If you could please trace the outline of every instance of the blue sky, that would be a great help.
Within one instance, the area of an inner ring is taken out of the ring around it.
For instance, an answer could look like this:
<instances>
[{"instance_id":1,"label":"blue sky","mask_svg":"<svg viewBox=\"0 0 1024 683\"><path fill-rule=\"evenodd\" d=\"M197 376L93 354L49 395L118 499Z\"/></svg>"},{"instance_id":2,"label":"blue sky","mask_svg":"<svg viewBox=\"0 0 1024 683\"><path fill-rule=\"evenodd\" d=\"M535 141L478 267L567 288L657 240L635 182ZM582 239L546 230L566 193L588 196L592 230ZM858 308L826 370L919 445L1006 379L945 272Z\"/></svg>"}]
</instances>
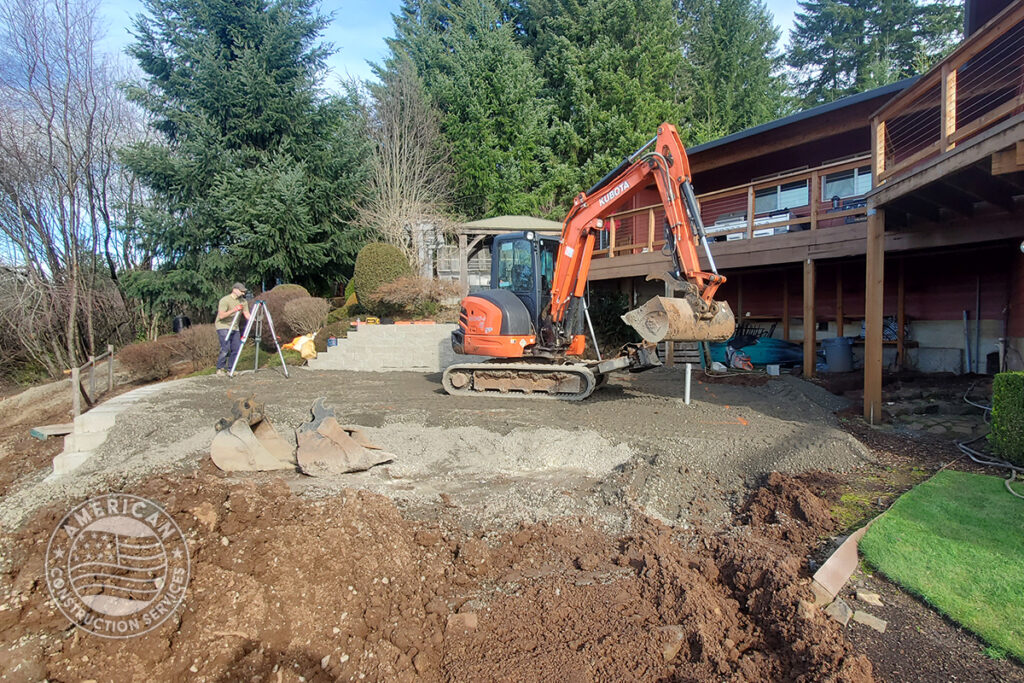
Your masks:
<instances>
[{"instance_id":1,"label":"blue sky","mask_svg":"<svg viewBox=\"0 0 1024 683\"><path fill-rule=\"evenodd\" d=\"M362 79L371 78L371 72L367 62L379 62L387 53L385 39L393 34L392 13L396 13L401 5L401 0L353 0L321 3L322 12L333 14L333 20L325 32L325 39L333 44L338 51L329 61L331 73L328 77L328 88L350 76ZM107 26L106 48L115 51L121 51L130 41L129 30L132 17L142 11L142 3L138 0L105 0L102 7ZM768 7L783 30L782 43L786 43L798 0L767 0Z\"/></svg>"}]
</instances>

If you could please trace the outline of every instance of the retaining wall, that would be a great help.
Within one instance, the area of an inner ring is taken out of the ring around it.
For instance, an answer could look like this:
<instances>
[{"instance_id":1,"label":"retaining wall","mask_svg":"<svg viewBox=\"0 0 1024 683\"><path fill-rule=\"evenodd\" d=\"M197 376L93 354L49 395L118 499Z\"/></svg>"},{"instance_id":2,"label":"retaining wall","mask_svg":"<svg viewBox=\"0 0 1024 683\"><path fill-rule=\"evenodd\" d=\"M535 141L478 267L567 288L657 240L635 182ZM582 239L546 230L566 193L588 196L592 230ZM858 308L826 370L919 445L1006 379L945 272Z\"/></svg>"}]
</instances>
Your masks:
<instances>
[{"instance_id":1,"label":"retaining wall","mask_svg":"<svg viewBox=\"0 0 1024 683\"><path fill-rule=\"evenodd\" d=\"M450 334L457 326L453 324L411 324L407 325L361 325L349 332L347 339L338 339L338 345L330 348L308 364L310 369L388 372L398 371L440 372L455 362L481 362L481 357L455 354L451 347Z\"/></svg>"}]
</instances>

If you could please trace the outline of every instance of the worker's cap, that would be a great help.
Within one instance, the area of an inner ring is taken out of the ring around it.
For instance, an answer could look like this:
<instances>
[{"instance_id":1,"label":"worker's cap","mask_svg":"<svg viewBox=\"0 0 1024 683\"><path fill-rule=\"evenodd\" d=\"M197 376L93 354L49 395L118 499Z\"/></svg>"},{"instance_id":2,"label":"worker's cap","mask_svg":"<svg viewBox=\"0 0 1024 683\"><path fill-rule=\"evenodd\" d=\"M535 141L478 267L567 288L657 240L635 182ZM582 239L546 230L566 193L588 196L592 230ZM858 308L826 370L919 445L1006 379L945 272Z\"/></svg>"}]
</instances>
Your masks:
<instances>
[{"instance_id":1,"label":"worker's cap","mask_svg":"<svg viewBox=\"0 0 1024 683\"><path fill-rule=\"evenodd\" d=\"M243 283L239 282L235 282L232 287L232 289L238 290L244 293L248 290L247 289L246 287Z\"/></svg>"}]
</instances>

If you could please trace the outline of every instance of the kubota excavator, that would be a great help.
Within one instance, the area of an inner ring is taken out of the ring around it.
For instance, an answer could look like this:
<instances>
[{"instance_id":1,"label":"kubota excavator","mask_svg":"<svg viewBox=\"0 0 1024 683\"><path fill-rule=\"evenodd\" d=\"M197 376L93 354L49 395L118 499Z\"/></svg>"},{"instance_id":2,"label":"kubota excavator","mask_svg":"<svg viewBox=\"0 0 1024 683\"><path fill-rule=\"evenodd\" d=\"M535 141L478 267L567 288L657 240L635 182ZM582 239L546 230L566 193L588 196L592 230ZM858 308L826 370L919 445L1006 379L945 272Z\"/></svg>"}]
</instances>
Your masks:
<instances>
[{"instance_id":1,"label":"kubota excavator","mask_svg":"<svg viewBox=\"0 0 1024 683\"><path fill-rule=\"evenodd\" d=\"M492 252L491 290L470 294L461 303L459 327L451 335L455 353L491 357L487 362L454 364L443 373L442 384L451 395L519 395L580 401L590 395L611 371L626 369L634 373L659 366L656 347L659 341L725 341L733 335L735 321L728 303L714 300L714 294L727 278L718 274L707 241L693 188L687 155L675 127L666 122L659 127L658 134L587 191L578 195L564 222L560 242L528 232L496 237ZM653 175L666 212L664 252L673 256L673 268L663 278L685 294L680 298L656 297L621 318L639 333L644 342L626 345L616 357L600 361L586 361L581 358L586 346L585 324L590 324L584 297L597 234L606 229L606 218L649 182ZM702 272L695 245L702 243L712 272Z\"/></svg>"}]
</instances>

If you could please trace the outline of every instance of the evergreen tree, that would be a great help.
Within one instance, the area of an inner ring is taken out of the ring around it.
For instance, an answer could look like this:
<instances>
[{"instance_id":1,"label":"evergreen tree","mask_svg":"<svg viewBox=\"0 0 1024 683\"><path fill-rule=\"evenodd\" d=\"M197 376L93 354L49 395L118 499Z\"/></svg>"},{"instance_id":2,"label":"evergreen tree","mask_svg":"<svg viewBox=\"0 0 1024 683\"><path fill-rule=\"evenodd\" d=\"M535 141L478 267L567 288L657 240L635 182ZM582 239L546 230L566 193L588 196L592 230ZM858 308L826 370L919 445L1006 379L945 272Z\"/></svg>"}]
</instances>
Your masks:
<instances>
[{"instance_id":1,"label":"evergreen tree","mask_svg":"<svg viewBox=\"0 0 1024 683\"><path fill-rule=\"evenodd\" d=\"M557 158L565 165L555 179L557 195L567 199L596 181L655 134L658 124L667 121L683 125L687 118L681 81L683 77L683 33L672 0L522 0L509 6L509 11L544 80L543 94L552 101L554 118L552 146Z\"/></svg>"},{"instance_id":2,"label":"evergreen tree","mask_svg":"<svg viewBox=\"0 0 1024 683\"><path fill-rule=\"evenodd\" d=\"M153 202L140 218L166 278L143 277L150 291L162 281L182 292L180 302L210 301L233 278L271 286L278 280L294 281L323 290L353 262L355 253L349 227L356 191L363 181L366 144L351 96L324 98L317 88L327 52L315 43L326 21L315 13L313 0L145 0L146 12L135 19L135 42L128 48L143 72L145 80L128 88L128 96L148 111L160 139L129 147L122 156L152 192Z\"/></svg>"},{"instance_id":3,"label":"evergreen tree","mask_svg":"<svg viewBox=\"0 0 1024 683\"><path fill-rule=\"evenodd\" d=\"M682 3L681 17L688 30L683 52L686 57L687 91L690 103L689 140L698 143L714 139L778 118L787 112L788 103L785 80L780 74L783 59L776 46L780 33L765 5L759 0L686 0Z\"/></svg>"},{"instance_id":4,"label":"evergreen tree","mask_svg":"<svg viewBox=\"0 0 1024 683\"><path fill-rule=\"evenodd\" d=\"M812 106L899 80L926 70L958 41L962 18L962 8L952 0L800 0L787 58L788 63L795 71L793 87L804 106Z\"/></svg>"},{"instance_id":5,"label":"evergreen tree","mask_svg":"<svg viewBox=\"0 0 1024 683\"><path fill-rule=\"evenodd\" d=\"M549 158L547 121L549 107L540 96L541 82L528 53L516 42L512 24L503 21L492 0L407 0L396 20L396 37L388 41L393 53L384 68L393 70L404 55L412 59L430 97L441 113L443 133L451 150L457 190L456 208L473 217L550 212L554 202L551 184L545 181L545 161Z\"/></svg>"}]
</instances>

